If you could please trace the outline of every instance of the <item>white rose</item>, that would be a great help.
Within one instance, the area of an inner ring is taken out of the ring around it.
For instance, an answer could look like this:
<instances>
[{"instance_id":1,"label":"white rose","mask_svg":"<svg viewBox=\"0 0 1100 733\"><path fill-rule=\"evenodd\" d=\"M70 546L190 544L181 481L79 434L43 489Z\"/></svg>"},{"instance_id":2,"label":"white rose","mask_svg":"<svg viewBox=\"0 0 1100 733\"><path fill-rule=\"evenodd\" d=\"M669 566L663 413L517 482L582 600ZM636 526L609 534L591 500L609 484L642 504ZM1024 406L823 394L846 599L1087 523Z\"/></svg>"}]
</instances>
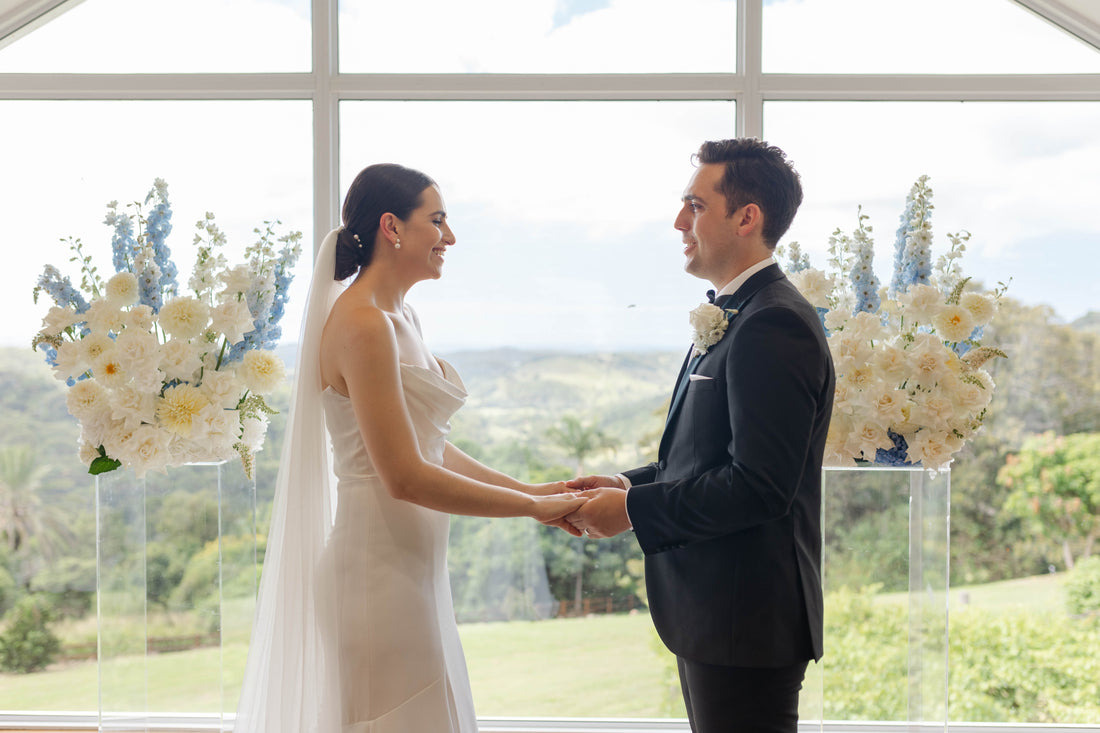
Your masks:
<instances>
[{"instance_id":1,"label":"white rose","mask_svg":"<svg viewBox=\"0 0 1100 733\"><path fill-rule=\"evenodd\" d=\"M828 343L833 357L835 370L839 373L844 373L858 366L866 364L873 359L873 350L868 342L844 330L829 338Z\"/></svg>"},{"instance_id":2,"label":"white rose","mask_svg":"<svg viewBox=\"0 0 1100 733\"><path fill-rule=\"evenodd\" d=\"M59 334L67 328L78 322L81 317L70 307L64 307L52 306L42 320L42 325L41 334L47 336L55 336Z\"/></svg>"},{"instance_id":3,"label":"white rose","mask_svg":"<svg viewBox=\"0 0 1100 733\"><path fill-rule=\"evenodd\" d=\"M903 310L907 323L911 327L921 324L928 325L944 306L944 297L937 288L927 285L919 284L911 286L905 293L898 295L898 301Z\"/></svg>"},{"instance_id":4,"label":"white rose","mask_svg":"<svg viewBox=\"0 0 1100 733\"><path fill-rule=\"evenodd\" d=\"M975 326L982 326L990 323L996 312L996 303L993 298L977 293L972 292L964 293L960 298L960 305L967 309L973 318Z\"/></svg>"},{"instance_id":5,"label":"white rose","mask_svg":"<svg viewBox=\"0 0 1100 733\"><path fill-rule=\"evenodd\" d=\"M898 385L903 383L908 375L910 370L905 351L890 343L885 343L875 349L873 358L876 369L881 376L884 382L890 385Z\"/></svg>"},{"instance_id":6,"label":"white rose","mask_svg":"<svg viewBox=\"0 0 1100 733\"><path fill-rule=\"evenodd\" d=\"M70 413L79 420L83 420L89 418L108 407L108 391L94 379L84 379L76 382L68 391L66 398L66 404Z\"/></svg>"},{"instance_id":7,"label":"white rose","mask_svg":"<svg viewBox=\"0 0 1100 733\"><path fill-rule=\"evenodd\" d=\"M689 314L689 322L692 329L693 355L706 354L709 348L721 340L728 326L728 318L725 310L709 303L704 303L693 309Z\"/></svg>"},{"instance_id":8,"label":"white rose","mask_svg":"<svg viewBox=\"0 0 1100 733\"><path fill-rule=\"evenodd\" d=\"M161 346L161 353L160 368L168 379L176 379L187 382L193 381L196 373L202 366L200 355L187 341L173 339Z\"/></svg>"},{"instance_id":9,"label":"white rose","mask_svg":"<svg viewBox=\"0 0 1100 733\"><path fill-rule=\"evenodd\" d=\"M92 302L88 308L80 317L84 319L89 330L93 334L105 335L110 331L116 332L122 329L123 321L123 315L119 307L106 300L100 299Z\"/></svg>"},{"instance_id":10,"label":"white rose","mask_svg":"<svg viewBox=\"0 0 1100 733\"><path fill-rule=\"evenodd\" d=\"M911 415L912 420L919 423L925 428L930 428L938 432L946 430L951 423L955 416L955 403L938 392L923 392L917 394L914 399L915 405Z\"/></svg>"},{"instance_id":11,"label":"white rose","mask_svg":"<svg viewBox=\"0 0 1100 733\"><path fill-rule=\"evenodd\" d=\"M113 305L120 308L133 305L138 302L140 295L139 285L136 276L130 272L118 272L107 281L105 288L106 299Z\"/></svg>"},{"instance_id":12,"label":"white rose","mask_svg":"<svg viewBox=\"0 0 1100 733\"><path fill-rule=\"evenodd\" d=\"M948 365L954 355L936 336L926 333L917 333L913 343L907 350L909 362L912 368L911 377L915 384L927 388L933 387L941 377L950 374L951 370Z\"/></svg>"},{"instance_id":13,"label":"white rose","mask_svg":"<svg viewBox=\"0 0 1100 733\"><path fill-rule=\"evenodd\" d=\"M126 430L132 431L143 423L155 423L155 398L152 393L130 386L125 386L115 392L111 415L113 419L122 422Z\"/></svg>"},{"instance_id":14,"label":"white rose","mask_svg":"<svg viewBox=\"0 0 1100 733\"><path fill-rule=\"evenodd\" d=\"M939 470L946 467L950 462L955 451L942 434L926 429L918 431L908 442L908 457L911 462L919 461L924 468L932 470Z\"/></svg>"},{"instance_id":15,"label":"white rose","mask_svg":"<svg viewBox=\"0 0 1100 733\"><path fill-rule=\"evenodd\" d=\"M267 417L262 415L258 417L251 417L243 419L241 441L246 445L248 449L254 452L262 450L268 424Z\"/></svg>"},{"instance_id":16,"label":"white rose","mask_svg":"<svg viewBox=\"0 0 1100 733\"><path fill-rule=\"evenodd\" d=\"M895 446L885 426L868 421L856 425L849 440L849 445L853 446L854 450L862 453L865 460L873 461L879 448L889 450Z\"/></svg>"},{"instance_id":17,"label":"white rose","mask_svg":"<svg viewBox=\"0 0 1100 733\"><path fill-rule=\"evenodd\" d=\"M133 329L151 332L154 321L154 315L151 307L147 305L141 304L133 307L122 314L123 324L125 329Z\"/></svg>"},{"instance_id":18,"label":"white rose","mask_svg":"<svg viewBox=\"0 0 1100 733\"><path fill-rule=\"evenodd\" d=\"M129 374L135 385L146 391L158 390L163 377L158 370L161 358L160 344L152 333L141 330L134 330L127 328L115 339L116 357Z\"/></svg>"},{"instance_id":19,"label":"white rose","mask_svg":"<svg viewBox=\"0 0 1100 733\"><path fill-rule=\"evenodd\" d=\"M187 340L194 338L203 332L208 325L210 314L208 306L195 298L187 296L181 296L169 300L161 309L158 316L159 323L164 331L175 338Z\"/></svg>"},{"instance_id":20,"label":"white rose","mask_svg":"<svg viewBox=\"0 0 1100 733\"><path fill-rule=\"evenodd\" d=\"M844 327L845 334L853 338L869 343L877 343L885 339L886 333L879 315L861 311L851 318Z\"/></svg>"},{"instance_id":21,"label":"white rose","mask_svg":"<svg viewBox=\"0 0 1100 733\"><path fill-rule=\"evenodd\" d=\"M871 364L865 363L860 365L850 369L842 375L841 379L847 383L851 389L858 391L864 391L879 385L879 381Z\"/></svg>"},{"instance_id":22,"label":"white rose","mask_svg":"<svg viewBox=\"0 0 1100 733\"><path fill-rule=\"evenodd\" d=\"M211 312L212 328L217 332L225 335L226 339L231 346L243 340L245 334L254 329L253 317L245 301L235 299L224 302L213 308Z\"/></svg>"},{"instance_id":23,"label":"white rose","mask_svg":"<svg viewBox=\"0 0 1100 733\"><path fill-rule=\"evenodd\" d=\"M261 350L250 350L245 353L240 365L237 370L237 374L249 390L258 394L268 394L278 388L285 378L285 367L283 363L273 352Z\"/></svg>"},{"instance_id":24,"label":"white rose","mask_svg":"<svg viewBox=\"0 0 1100 733\"><path fill-rule=\"evenodd\" d=\"M115 342L105 333L92 333L85 337L80 342L83 353L83 361L89 365L96 363L102 357L115 351Z\"/></svg>"},{"instance_id":25,"label":"white rose","mask_svg":"<svg viewBox=\"0 0 1100 733\"><path fill-rule=\"evenodd\" d=\"M887 426L903 422L904 418L904 409L909 402L909 394L904 390L893 388L879 388L870 395L868 401L872 419L878 423Z\"/></svg>"},{"instance_id":26,"label":"white rose","mask_svg":"<svg viewBox=\"0 0 1100 733\"><path fill-rule=\"evenodd\" d=\"M225 285L225 292L231 295L246 293L252 288L255 280L255 276L251 269L245 265L240 265L225 271L220 275L220 279Z\"/></svg>"},{"instance_id":27,"label":"white rose","mask_svg":"<svg viewBox=\"0 0 1100 733\"><path fill-rule=\"evenodd\" d=\"M63 381L73 378L89 369L89 364L85 358L82 342L63 342L57 347L56 364L53 369L56 378Z\"/></svg>"},{"instance_id":28,"label":"white rose","mask_svg":"<svg viewBox=\"0 0 1100 733\"><path fill-rule=\"evenodd\" d=\"M235 373L230 370L214 370L207 366L204 371L203 378L199 388L213 404L226 409L236 409L246 388L236 377Z\"/></svg>"},{"instance_id":29,"label":"white rose","mask_svg":"<svg viewBox=\"0 0 1100 733\"><path fill-rule=\"evenodd\" d=\"M117 458L133 468L138 478L144 478L147 471L153 470L163 471L170 459L169 447L171 438L171 434L152 425L142 425L124 440Z\"/></svg>"},{"instance_id":30,"label":"white rose","mask_svg":"<svg viewBox=\"0 0 1100 733\"><path fill-rule=\"evenodd\" d=\"M192 441L204 445L210 452L211 456L221 459L229 457L233 452L233 447L240 437L241 427L238 411L232 410L226 410L217 405L209 404L200 413L194 423L194 430L191 436Z\"/></svg>"},{"instance_id":31,"label":"white rose","mask_svg":"<svg viewBox=\"0 0 1100 733\"><path fill-rule=\"evenodd\" d=\"M829 308L829 298L834 289L833 279L820 270L813 268L807 268L798 272L792 273L788 277L810 304L816 307Z\"/></svg>"},{"instance_id":32,"label":"white rose","mask_svg":"<svg viewBox=\"0 0 1100 733\"><path fill-rule=\"evenodd\" d=\"M88 442L80 441L78 448L78 457L82 464L86 465L90 465L92 461L99 457L98 447L90 445Z\"/></svg>"}]
</instances>

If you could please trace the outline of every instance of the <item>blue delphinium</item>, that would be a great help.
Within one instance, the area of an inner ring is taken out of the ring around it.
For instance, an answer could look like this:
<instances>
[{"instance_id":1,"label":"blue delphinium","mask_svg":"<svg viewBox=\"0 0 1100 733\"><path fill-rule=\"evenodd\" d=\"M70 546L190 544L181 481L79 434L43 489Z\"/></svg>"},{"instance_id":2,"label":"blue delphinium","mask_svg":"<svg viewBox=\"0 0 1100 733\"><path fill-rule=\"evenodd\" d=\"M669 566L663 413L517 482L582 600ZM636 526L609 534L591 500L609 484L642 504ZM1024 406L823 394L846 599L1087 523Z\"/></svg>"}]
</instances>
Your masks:
<instances>
[{"instance_id":1,"label":"blue delphinium","mask_svg":"<svg viewBox=\"0 0 1100 733\"><path fill-rule=\"evenodd\" d=\"M108 204L108 213L103 223L115 229L112 239L113 266L116 272L130 271L138 250L138 244L134 236L132 220L127 214L117 212L117 201L113 201Z\"/></svg>"},{"instance_id":2,"label":"blue delphinium","mask_svg":"<svg viewBox=\"0 0 1100 733\"><path fill-rule=\"evenodd\" d=\"M890 289L891 296L906 292L912 284L929 284L932 271L931 248L932 235L931 230L932 190L927 184L928 176L923 175L914 184L909 193L896 235L895 246L894 274Z\"/></svg>"},{"instance_id":3,"label":"blue delphinium","mask_svg":"<svg viewBox=\"0 0 1100 733\"><path fill-rule=\"evenodd\" d=\"M34 299L36 303L39 291L45 291L59 307L72 307L76 313L84 313L90 305L81 292L74 287L69 277L62 275L54 265L46 265L37 282L34 292Z\"/></svg>"},{"instance_id":4,"label":"blue delphinium","mask_svg":"<svg viewBox=\"0 0 1100 733\"><path fill-rule=\"evenodd\" d=\"M245 334L244 339L231 347L224 361L231 362L240 360L246 351L256 348L269 349L274 348L281 337L281 327L279 323L284 314L292 277L291 271L301 252L300 243L300 231L277 238L283 245L277 255L273 243L275 222L266 221L264 230L256 229L261 238L247 250L251 257L250 266L255 274L254 285L245 296L254 320L254 329Z\"/></svg>"},{"instance_id":5,"label":"blue delphinium","mask_svg":"<svg viewBox=\"0 0 1100 733\"><path fill-rule=\"evenodd\" d=\"M856 300L853 310L853 315L863 312L874 313L878 312L881 302L879 293L880 283L873 269L874 245L871 235L872 227L864 223L868 216L862 213L861 206L858 213L859 226L853 234L852 243L853 256L850 279Z\"/></svg>"},{"instance_id":6,"label":"blue delphinium","mask_svg":"<svg viewBox=\"0 0 1100 733\"><path fill-rule=\"evenodd\" d=\"M171 253L166 243L166 238L172 230L171 219L172 213L168 199L167 186L164 180L157 178L154 183L154 188L149 191L145 203L156 200L145 221L146 244L153 250L153 260L160 272L158 286L162 294L175 295L177 291L177 267L171 259Z\"/></svg>"}]
</instances>

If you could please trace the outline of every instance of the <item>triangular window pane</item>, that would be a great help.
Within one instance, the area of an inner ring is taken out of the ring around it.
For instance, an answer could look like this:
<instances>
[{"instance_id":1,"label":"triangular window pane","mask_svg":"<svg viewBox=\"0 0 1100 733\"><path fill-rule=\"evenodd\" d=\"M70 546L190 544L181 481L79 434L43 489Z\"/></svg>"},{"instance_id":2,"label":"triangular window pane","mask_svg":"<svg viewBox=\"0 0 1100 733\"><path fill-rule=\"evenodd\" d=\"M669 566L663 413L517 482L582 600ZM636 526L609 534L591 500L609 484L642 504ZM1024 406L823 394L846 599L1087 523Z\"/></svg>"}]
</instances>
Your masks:
<instances>
[{"instance_id":1,"label":"triangular window pane","mask_svg":"<svg viewBox=\"0 0 1100 733\"><path fill-rule=\"evenodd\" d=\"M951 74L1043 73L1100 73L1100 52L1010 0L773 0L764 2L763 70L770 73Z\"/></svg>"},{"instance_id":2,"label":"triangular window pane","mask_svg":"<svg viewBox=\"0 0 1100 733\"><path fill-rule=\"evenodd\" d=\"M185 3L142 0L84 0L0 50L0 73L134 73L295 72L308 71L311 66L310 0L189 0Z\"/></svg>"}]
</instances>

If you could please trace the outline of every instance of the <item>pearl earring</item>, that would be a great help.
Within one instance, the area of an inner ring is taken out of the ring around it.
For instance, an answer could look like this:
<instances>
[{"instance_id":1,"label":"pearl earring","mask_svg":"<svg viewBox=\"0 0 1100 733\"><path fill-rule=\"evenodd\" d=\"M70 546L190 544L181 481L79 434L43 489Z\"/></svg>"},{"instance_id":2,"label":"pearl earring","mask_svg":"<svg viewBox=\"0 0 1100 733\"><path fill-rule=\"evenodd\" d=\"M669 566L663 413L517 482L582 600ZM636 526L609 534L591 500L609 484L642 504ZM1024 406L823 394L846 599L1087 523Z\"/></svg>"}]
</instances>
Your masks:
<instances>
[{"instance_id":1,"label":"pearl earring","mask_svg":"<svg viewBox=\"0 0 1100 733\"><path fill-rule=\"evenodd\" d=\"M396 250L401 248L401 243L400 238L397 238L394 246Z\"/></svg>"}]
</instances>

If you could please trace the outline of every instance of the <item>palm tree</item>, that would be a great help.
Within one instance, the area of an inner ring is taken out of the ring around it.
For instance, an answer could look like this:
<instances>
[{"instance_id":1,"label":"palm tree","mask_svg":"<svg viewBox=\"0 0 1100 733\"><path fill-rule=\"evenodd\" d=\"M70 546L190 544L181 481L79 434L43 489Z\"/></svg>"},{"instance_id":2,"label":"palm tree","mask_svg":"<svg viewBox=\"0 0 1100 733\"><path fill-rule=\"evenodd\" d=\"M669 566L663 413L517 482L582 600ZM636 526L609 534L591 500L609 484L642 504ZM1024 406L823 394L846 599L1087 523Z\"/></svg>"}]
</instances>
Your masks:
<instances>
[{"instance_id":1,"label":"palm tree","mask_svg":"<svg viewBox=\"0 0 1100 733\"><path fill-rule=\"evenodd\" d=\"M27 445L9 445L0 447L0 538L14 556L26 550L28 541L35 540L37 552L47 558L59 556L71 544L72 534L63 516L56 507L45 505L39 490L43 476L49 471L48 467L39 463L33 448Z\"/></svg>"},{"instance_id":2,"label":"palm tree","mask_svg":"<svg viewBox=\"0 0 1100 733\"><path fill-rule=\"evenodd\" d=\"M584 461L591 455L604 450L616 450L620 444L618 440L606 434L593 423L585 424L575 415L564 415L561 427L551 427L546 432L547 436L566 451L576 462L576 472L578 476L584 475Z\"/></svg>"},{"instance_id":3,"label":"palm tree","mask_svg":"<svg viewBox=\"0 0 1100 733\"><path fill-rule=\"evenodd\" d=\"M592 423L585 424L575 415L564 415L562 419L561 427L551 427L546 432L547 436L565 450L576 462L576 476L585 476L584 461L591 455L604 450L616 450L619 446L619 441L603 432L598 426ZM580 615L582 608L584 567L586 558L585 547L587 543L577 543L577 569L574 592L574 613Z\"/></svg>"}]
</instances>

